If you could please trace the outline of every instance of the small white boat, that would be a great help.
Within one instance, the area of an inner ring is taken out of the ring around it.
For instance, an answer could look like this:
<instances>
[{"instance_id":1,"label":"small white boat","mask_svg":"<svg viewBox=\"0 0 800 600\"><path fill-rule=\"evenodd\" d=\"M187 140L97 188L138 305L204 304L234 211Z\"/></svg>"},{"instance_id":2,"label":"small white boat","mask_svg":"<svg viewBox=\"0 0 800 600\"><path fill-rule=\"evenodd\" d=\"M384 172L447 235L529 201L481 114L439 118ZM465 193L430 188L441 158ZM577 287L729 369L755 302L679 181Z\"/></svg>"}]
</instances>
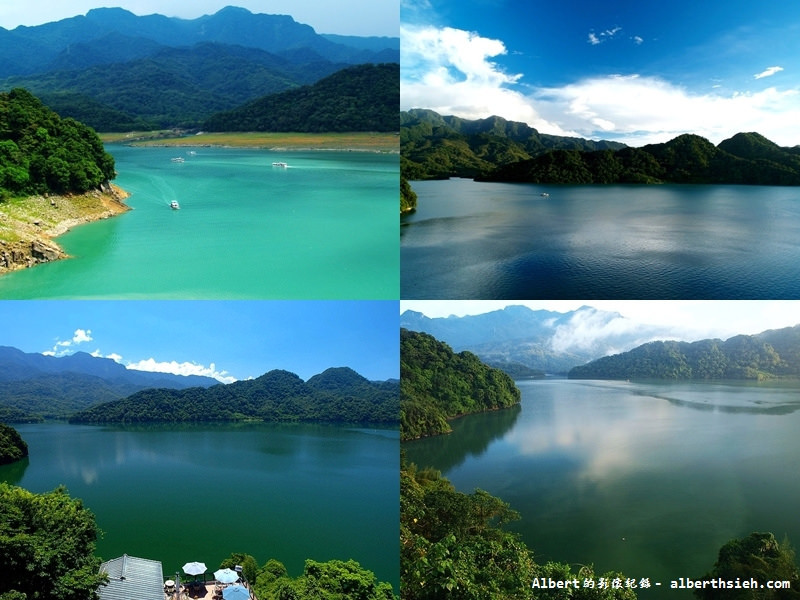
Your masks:
<instances>
[{"instance_id":1,"label":"small white boat","mask_svg":"<svg viewBox=\"0 0 800 600\"><path fill-rule=\"evenodd\" d=\"M186 160L182 157L175 157L171 159L171 162L180 163L186 162L184 161Z\"/></svg>"},{"instance_id":2,"label":"small white boat","mask_svg":"<svg viewBox=\"0 0 800 600\"><path fill-rule=\"evenodd\" d=\"M541 192L541 197L545 197L546 198L550 196L549 193L543 192L542 194Z\"/></svg>"},{"instance_id":3,"label":"small white boat","mask_svg":"<svg viewBox=\"0 0 800 600\"><path fill-rule=\"evenodd\" d=\"M180 209L179 203L175 200L173 200L172 202L171 200L170 207L171 209L176 210Z\"/></svg>"},{"instance_id":4,"label":"small white boat","mask_svg":"<svg viewBox=\"0 0 800 600\"><path fill-rule=\"evenodd\" d=\"M272 165L273 166L277 167L286 168L288 167L288 164L285 162L273 162Z\"/></svg>"}]
</instances>

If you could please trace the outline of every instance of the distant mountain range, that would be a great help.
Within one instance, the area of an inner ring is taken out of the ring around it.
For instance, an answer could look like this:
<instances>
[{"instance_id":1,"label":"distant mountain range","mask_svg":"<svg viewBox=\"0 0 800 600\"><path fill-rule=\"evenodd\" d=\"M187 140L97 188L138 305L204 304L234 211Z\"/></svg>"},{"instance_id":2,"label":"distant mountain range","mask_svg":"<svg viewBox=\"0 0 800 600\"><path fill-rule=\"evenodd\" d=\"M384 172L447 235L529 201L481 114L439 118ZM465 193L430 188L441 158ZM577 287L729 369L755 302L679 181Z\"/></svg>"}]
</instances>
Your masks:
<instances>
[{"instance_id":1,"label":"distant mountain range","mask_svg":"<svg viewBox=\"0 0 800 600\"><path fill-rule=\"evenodd\" d=\"M62 116L71 116L101 131L197 125L214 113L230 109L261 96L309 84L352 64L399 62L399 38L319 35L309 26L295 22L290 16L255 14L241 8L227 7L212 15L190 20L171 18L160 15L137 16L121 8L92 9L88 14L34 27L19 27L11 31L0 28L0 90L23 87L40 97Z\"/></svg>"},{"instance_id":2,"label":"distant mountain range","mask_svg":"<svg viewBox=\"0 0 800 600\"><path fill-rule=\"evenodd\" d=\"M216 379L198 376L187 376L131 370L110 359L96 357L83 352L61 357L56 357L24 352L15 348L0 346L0 421L14 422L50 418L63 418L90 406L127 396L143 389L157 387L180 389L191 387L207 387L219 384Z\"/></svg>"},{"instance_id":3,"label":"distant mountain range","mask_svg":"<svg viewBox=\"0 0 800 600\"><path fill-rule=\"evenodd\" d=\"M756 335L739 335L725 340L707 339L694 342L654 341L620 354L601 358L587 364L573 368L568 374L571 379L641 379L708 380L735 379L761 380L781 377L800 378L800 325L792 327L766 331Z\"/></svg>"},{"instance_id":4,"label":"distant mountain range","mask_svg":"<svg viewBox=\"0 0 800 600\"><path fill-rule=\"evenodd\" d=\"M408 310L402 313L400 320L401 328L427 333L451 346L456 353L468 349L489 365L500 368L514 377L530 377L542 374L565 374L574 367L607 355L629 349L664 335L664 331L657 327L635 324L614 312L601 311L587 306L565 313L543 310L533 310L523 306L509 306L504 309L483 314L460 317L430 318L418 312Z\"/></svg>"},{"instance_id":5,"label":"distant mountain range","mask_svg":"<svg viewBox=\"0 0 800 600\"><path fill-rule=\"evenodd\" d=\"M432 111L417 109L401 114L401 174L408 179L426 179L456 176L489 181L543 183L700 183L778 185L800 185L800 147L781 147L757 133L739 133L716 146L701 136L686 134L662 144L653 144L638 148L630 148L618 143L545 135L523 123L513 122L497 117L471 121L451 116L442 116Z\"/></svg>"}]
</instances>

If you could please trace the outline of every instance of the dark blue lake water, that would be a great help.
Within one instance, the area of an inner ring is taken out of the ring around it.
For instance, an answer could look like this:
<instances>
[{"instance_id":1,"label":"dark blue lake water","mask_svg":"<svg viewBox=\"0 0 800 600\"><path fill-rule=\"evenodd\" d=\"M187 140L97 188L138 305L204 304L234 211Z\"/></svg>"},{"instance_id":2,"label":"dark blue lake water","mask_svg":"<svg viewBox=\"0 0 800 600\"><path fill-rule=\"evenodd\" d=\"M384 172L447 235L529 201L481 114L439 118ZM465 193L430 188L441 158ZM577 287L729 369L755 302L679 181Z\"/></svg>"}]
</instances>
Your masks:
<instances>
[{"instance_id":1,"label":"dark blue lake water","mask_svg":"<svg viewBox=\"0 0 800 600\"><path fill-rule=\"evenodd\" d=\"M477 183L463 178L444 181L419 181L411 183L418 196L418 211L401 219L401 297L407 299L764 299L800 298L800 187L658 185L654 186L547 186L528 184Z\"/></svg>"}]
</instances>

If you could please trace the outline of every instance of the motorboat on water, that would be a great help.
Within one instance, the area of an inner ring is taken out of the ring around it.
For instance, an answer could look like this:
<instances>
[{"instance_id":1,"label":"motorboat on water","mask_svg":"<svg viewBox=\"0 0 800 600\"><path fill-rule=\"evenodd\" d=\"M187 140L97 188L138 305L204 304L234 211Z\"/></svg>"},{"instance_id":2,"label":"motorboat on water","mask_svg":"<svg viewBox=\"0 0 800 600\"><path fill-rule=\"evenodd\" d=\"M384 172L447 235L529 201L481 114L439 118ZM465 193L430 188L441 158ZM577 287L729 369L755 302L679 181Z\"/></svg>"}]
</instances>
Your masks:
<instances>
[{"instance_id":1,"label":"motorboat on water","mask_svg":"<svg viewBox=\"0 0 800 600\"><path fill-rule=\"evenodd\" d=\"M545 197L546 198L550 196L549 193L545 192L543 192L542 194L541 192L541 197Z\"/></svg>"},{"instance_id":2,"label":"motorboat on water","mask_svg":"<svg viewBox=\"0 0 800 600\"><path fill-rule=\"evenodd\" d=\"M288 167L288 164L285 162L273 162L272 165L273 166L277 167L286 168Z\"/></svg>"},{"instance_id":3,"label":"motorboat on water","mask_svg":"<svg viewBox=\"0 0 800 600\"><path fill-rule=\"evenodd\" d=\"M173 157L175 158L171 158L171 162L180 163L186 162L184 161L186 160L182 157Z\"/></svg>"},{"instance_id":4,"label":"motorboat on water","mask_svg":"<svg viewBox=\"0 0 800 600\"><path fill-rule=\"evenodd\" d=\"M179 203L175 200L172 200L170 203L170 208L174 210L176 210L180 209Z\"/></svg>"}]
</instances>

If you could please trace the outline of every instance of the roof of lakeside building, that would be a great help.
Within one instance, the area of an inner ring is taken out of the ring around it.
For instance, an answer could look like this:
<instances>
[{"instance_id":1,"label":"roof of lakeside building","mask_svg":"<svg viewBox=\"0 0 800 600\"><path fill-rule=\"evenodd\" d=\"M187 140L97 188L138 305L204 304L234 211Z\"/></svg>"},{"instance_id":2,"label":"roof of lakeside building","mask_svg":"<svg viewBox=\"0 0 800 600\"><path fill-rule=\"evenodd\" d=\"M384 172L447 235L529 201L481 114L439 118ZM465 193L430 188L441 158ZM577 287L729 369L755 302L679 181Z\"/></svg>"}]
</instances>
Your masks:
<instances>
[{"instance_id":1,"label":"roof of lakeside building","mask_svg":"<svg viewBox=\"0 0 800 600\"><path fill-rule=\"evenodd\" d=\"M164 584L161 561L151 560L124 555L120 557L100 564L100 572L108 573L109 579L108 584L100 586L98 592L100 600L164 600Z\"/></svg>"}]
</instances>

